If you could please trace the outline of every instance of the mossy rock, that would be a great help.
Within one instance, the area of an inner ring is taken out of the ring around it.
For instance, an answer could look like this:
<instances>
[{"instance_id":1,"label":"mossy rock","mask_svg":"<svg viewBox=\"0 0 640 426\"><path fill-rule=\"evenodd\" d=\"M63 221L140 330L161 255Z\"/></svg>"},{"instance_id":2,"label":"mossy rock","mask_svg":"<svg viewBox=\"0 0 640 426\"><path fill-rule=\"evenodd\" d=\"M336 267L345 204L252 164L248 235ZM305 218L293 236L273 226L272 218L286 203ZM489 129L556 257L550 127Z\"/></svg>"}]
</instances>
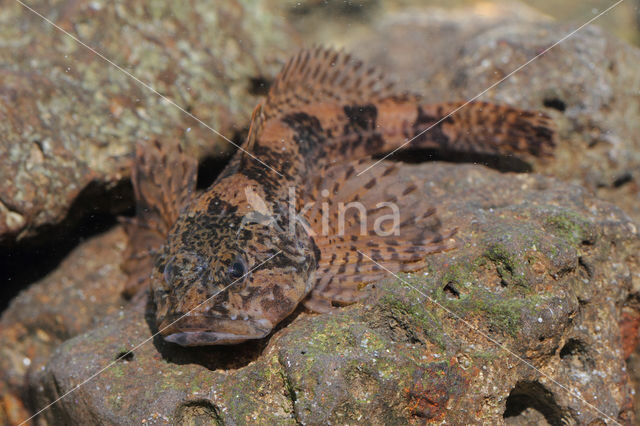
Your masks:
<instances>
[{"instance_id":1,"label":"mossy rock","mask_svg":"<svg viewBox=\"0 0 640 426\"><path fill-rule=\"evenodd\" d=\"M158 336L118 362L42 414L49 421L90 418L113 423L159 419L187 424L203 420L225 424L264 423L377 423L424 422L470 423L494 420L515 411L510 393L542 388L560 417L586 424L602 416L541 376L538 370L562 384L594 398L589 400L613 417L626 416L631 387L623 367L619 321L624 301L630 297L627 272L619 267L634 256L640 244L634 226L618 208L592 198L585 190L536 175L504 175L483 167L432 163L424 166L402 166L398 180L422 181L424 196L433 201L444 224L458 229L456 249L430 256L426 270L387 278L370 287L365 301L321 315L299 311L265 340L226 347L182 348L162 341ZM102 319L97 327L60 345L41 370L31 372L29 384L36 406L43 406L151 335L143 303ZM590 370L581 372L563 347L570 341L580 341L580 358Z\"/></svg>"}]
</instances>

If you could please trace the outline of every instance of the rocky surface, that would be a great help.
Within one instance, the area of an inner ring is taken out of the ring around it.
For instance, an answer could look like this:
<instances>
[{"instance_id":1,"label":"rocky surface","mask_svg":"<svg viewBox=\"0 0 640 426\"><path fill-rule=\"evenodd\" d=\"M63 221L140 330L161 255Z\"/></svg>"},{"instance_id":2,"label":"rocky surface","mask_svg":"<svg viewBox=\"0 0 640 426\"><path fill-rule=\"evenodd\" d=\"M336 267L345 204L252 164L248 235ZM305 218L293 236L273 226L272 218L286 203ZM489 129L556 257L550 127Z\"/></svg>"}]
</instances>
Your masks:
<instances>
[{"instance_id":1,"label":"rocky surface","mask_svg":"<svg viewBox=\"0 0 640 426\"><path fill-rule=\"evenodd\" d=\"M430 257L430 267L423 273L384 280L365 302L323 316L300 313L266 340L232 347L189 349L168 344L157 338L144 344L43 413L41 420L51 424L86 418L109 423L221 421L225 424L262 423L351 423L368 419L379 423L439 421L457 424L504 421L510 423L541 417L553 425L563 420L586 424L606 417L553 382L557 381L612 418L629 425L633 420L631 382L623 359L638 338L620 330L625 316L637 323L640 313L634 301L638 297L637 254L640 244L635 226L617 207L594 199L582 188L538 175L502 174L480 166L433 163L402 168L401 180L420 182L425 196L433 200L445 225L459 227L459 249ZM43 407L151 336L143 304L131 305L99 320L97 326L57 346L44 366L34 363L28 373L27 386L33 407ZM496 345L497 341L540 371L536 371Z\"/></svg>"},{"instance_id":2,"label":"rocky surface","mask_svg":"<svg viewBox=\"0 0 640 426\"><path fill-rule=\"evenodd\" d=\"M600 198L612 201L624 209L636 222L640 222L640 76L640 50L612 37L596 26L585 27L495 87L493 85L573 31L577 24L558 24L531 10L517 5L479 8L480 15L466 11L420 10L405 11L383 17L376 21L372 37L370 33L348 40L347 47L392 73L401 85L434 101L470 99L490 88L479 100L515 105L523 108L544 110L553 117L558 126L560 138L554 161L533 165L534 170L569 182L578 183L595 192Z\"/></svg>"},{"instance_id":3,"label":"rocky surface","mask_svg":"<svg viewBox=\"0 0 640 426\"><path fill-rule=\"evenodd\" d=\"M198 1L189 3L132 1L119 3L83 0L79 1L29 2L29 6L61 28L57 29L15 1L7 0L1 3L0 26L0 208L0 241L4 244L41 233L44 226L60 223L68 214L81 215L82 205L69 213L70 204L90 185L109 188L128 177L134 144L140 139L175 138L182 139L194 155L217 155L229 151L231 145L142 85L148 85L227 137L232 138L245 126L262 89L259 83L264 75L272 76L295 45L295 37L288 31L284 21L263 4L240 0L217 2ZM67 31L121 68L112 65L60 31ZM124 210L122 204L109 206L115 213ZM134 75L140 82L135 81L124 72Z\"/></svg>"},{"instance_id":4,"label":"rocky surface","mask_svg":"<svg viewBox=\"0 0 640 426\"><path fill-rule=\"evenodd\" d=\"M634 422L633 391L640 392L638 239L635 225L616 206L596 200L591 193L620 205L638 224L639 103L638 51L589 26L480 99L544 110L553 116L561 131L555 160L520 166L554 176L501 174L480 166L457 166L435 163L403 168L403 178L421 183L447 225L459 227L460 248L431 258L430 268L421 274L382 281L365 303L344 308L331 315L296 314L267 340L225 348L183 349L152 339L37 418L42 425L74 422L133 423L262 422L300 423L413 422L544 424L599 422L609 415L625 425ZM554 23L527 8L486 3L466 11L414 10L390 14L387 3L373 1L340 8L340 19L330 19L316 0L284 5L239 1L180 4L74 2L28 3L224 134L233 136L245 126L258 95L297 42L281 16L288 15L307 41L343 45L388 71L402 86L436 101L471 98L576 27ZM4 2L0 22L0 106L0 240L4 245L27 239L41 240L51 225L73 221L88 209L117 213L131 203L107 192L128 179L131 147L140 138L179 138L200 158L229 149L227 144L13 2ZM150 337L143 299L128 305L119 297L124 278L119 268L125 238L118 227L79 246L57 270L18 296L0 318L0 423L17 423ZM484 337L488 336L536 367L538 373ZM634 411L640 415L640 399L636 398ZM36 252L30 269L40 263Z\"/></svg>"},{"instance_id":5,"label":"rocky surface","mask_svg":"<svg viewBox=\"0 0 640 426\"><path fill-rule=\"evenodd\" d=\"M29 416L25 403L28 390L24 379L28 368L37 369L46 363L52 350L66 340L95 326L102 317L117 312L123 303L120 294L125 277L119 266L126 242L125 232L120 227L81 244L68 257L53 273L21 293L3 313L0 323L0 422L14 423Z\"/></svg>"}]
</instances>

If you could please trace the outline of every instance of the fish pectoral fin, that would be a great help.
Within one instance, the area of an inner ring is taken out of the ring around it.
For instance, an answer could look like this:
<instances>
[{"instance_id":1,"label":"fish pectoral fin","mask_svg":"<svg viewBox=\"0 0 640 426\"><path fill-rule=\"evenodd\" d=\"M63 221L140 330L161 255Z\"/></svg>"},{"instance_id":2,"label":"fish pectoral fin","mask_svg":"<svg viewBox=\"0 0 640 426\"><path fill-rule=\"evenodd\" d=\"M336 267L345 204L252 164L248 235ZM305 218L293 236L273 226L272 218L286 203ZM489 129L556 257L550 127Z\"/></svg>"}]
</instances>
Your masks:
<instances>
[{"instance_id":1,"label":"fish pectoral fin","mask_svg":"<svg viewBox=\"0 0 640 426\"><path fill-rule=\"evenodd\" d=\"M398 164L390 162L382 162L359 176L356 171L367 169L372 160L359 160L353 162L327 167L314 182L309 183L308 193L314 200L313 205L303 214L314 234L314 241L320 252L317 271L317 281L311 293L310 302L315 303L322 299L339 304L353 303L365 296L361 290L368 285L398 272L412 272L425 268L428 255L449 250L455 247L454 236L456 229L445 229L420 188L420 183L398 177Z\"/></svg>"},{"instance_id":2,"label":"fish pectoral fin","mask_svg":"<svg viewBox=\"0 0 640 426\"><path fill-rule=\"evenodd\" d=\"M154 255L166 240L169 230L178 217L181 210L195 192L197 173L197 161L184 153L178 142L165 143L155 142L139 142L136 147L136 156L132 174L132 180L136 205L136 217L132 219L124 219L125 230L128 236L128 244L121 267L129 276L122 294L126 297L131 297L147 285L154 259Z\"/></svg>"},{"instance_id":3,"label":"fish pectoral fin","mask_svg":"<svg viewBox=\"0 0 640 426\"><path fill-rule=\"evenodd\" d=\"M322 255L317 272L317 279L309 299L310 303L317 304L322 300L335 304L344 305L354 303L366 297L368 293L363 290L369 285L399 273L414 272L425 268L428 264L427 259L428 255L453 249L456 245L452 238L456 230L451 230L443 234L431 234L423 239L404 240L390 237L364 236L350 237L345 240L331 239L331 244L324 245L322 239L315 239Z\"/></svg>"},{"instance_id":4,"label":"fish pectoral fin","mask_svg":"<svg viewBox=\"0 0 640 426\"><path fill-rule=\"evenodd\" d=\"M313 312L318 313L324 314L332 312L336 310L332 305L330 300L324 298L319 294L313 292L302 302L304 307Z\"/></svg>"},{"instance_id":5,"label":"fish pectoral fin","mask_svg":"<svg viewBox=\"0 0 640 426\"><path fill-rule=\"evenodd\" d=\"M334 305L347 305L355 303L367 297L369 293L367 290L367 285L372 282L378 281L384 277L384 274L371 274L367 276L328 276L327 279L319 279L316 288L314 288L305 302L305 307L315 312L326 313L334 309Z\"/></svg>"},{"instance_id":6,"label":"fish pectoral fin","mask_svg":"<svg viewBox=\"0 0 640 426\"><path fill-rule=\"evenodd\" d=\"M147 228L145 224L136 218L120 218L120 221L123 225L128 238L128 242L120 267L127 274L127 279L122 293L124 297L129 298L133 297L138 291L146 287L153 264L155 251L163 242L160 236L156 234L153 230Z\"/></svg>"},{"instance_id":7,"label":"fish pectoral fin","mask_svg":"<svg viewBox=\"0 0 640 426\"><path fill-rule=\"evenodd\" d=\"M332 277L333 279L325 280L319 279L315 288L311 292L309 296L303 301L304 306L311 311L319 313L328 313L336 310L336 306L340 306L352 304L364 299L369 295L367 284L384 278L384 274L375 274L377 275L361 276L357 275L353 276Z\"/></svg>"}]
</instances>

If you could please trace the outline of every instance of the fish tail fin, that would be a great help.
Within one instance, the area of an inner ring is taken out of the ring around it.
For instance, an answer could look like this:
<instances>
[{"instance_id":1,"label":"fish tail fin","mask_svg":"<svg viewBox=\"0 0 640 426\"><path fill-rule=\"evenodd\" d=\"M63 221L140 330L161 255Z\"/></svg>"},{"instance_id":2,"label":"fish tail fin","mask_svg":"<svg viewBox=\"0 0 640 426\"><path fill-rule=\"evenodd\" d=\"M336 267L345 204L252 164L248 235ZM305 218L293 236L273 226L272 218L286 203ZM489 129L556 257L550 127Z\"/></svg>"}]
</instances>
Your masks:
<instances>
[{"instance_id":1,"label":"fish tail fin","mask_svg":"<svg viewBox=\"0 0 640 426\"><path fill-rule=\"evenodd\" d=\"M458 102L419 106L414 128L414 140L410 143L415 147L438 148L445 151L498 155L506 155L546 157L551 155L556 144L556 135L552 119L542 112L522 110L514 107L483 102Z\"/></svg>"},{"instance_id":2,"label":"fish tail fin","mask_svg":"<svg viewBox=\"0 0 640 426\"><path fill-rule=\"evenodd\" d=\"M328 151L335 150L349 153L350 159L381 154L401 148L415 147L467 153L544 157L551 155L555 146L555 133L552 120L544 113L522 110L514 107L477 101L424 104L419 95L397 91L383 73L344 52L318 46L310 49L304 49L290 59L274 82L259 114L254 114L250 139L259 137L262 123L274 118L302 112L320 120L321 128L336 125L336 119L343 120L341 131L325 138L334 142L324 149ZM246 144L250 148L253 142Z\"/></svg>"}]
</instances>

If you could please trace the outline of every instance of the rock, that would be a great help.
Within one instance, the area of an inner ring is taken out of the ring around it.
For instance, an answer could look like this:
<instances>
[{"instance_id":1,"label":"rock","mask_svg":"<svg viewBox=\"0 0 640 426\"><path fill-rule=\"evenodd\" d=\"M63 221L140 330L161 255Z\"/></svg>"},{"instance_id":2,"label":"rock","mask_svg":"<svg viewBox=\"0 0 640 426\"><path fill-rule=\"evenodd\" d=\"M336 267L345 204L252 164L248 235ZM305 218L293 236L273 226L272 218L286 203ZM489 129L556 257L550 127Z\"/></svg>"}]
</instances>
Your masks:
<instances>
[{"instance_id":1,"label":"rock","mask_svg":"<svg viewBox=\"0 0 640 426\"><path fill-rule=\"evenodd\" d=\"M638 100L637 51L589 26L487 94L482 99L545 110L557 119L561 138L555 160L531 164L535 171L559 176L501 174L483 167L434 163L402 167L404 180L419 182L447 225L459 227L459 248L432 257L426 272L382 280L366 301L323 316L297 313L267 339L238 346L184 349L152 338L143 298L127 305L119 298L124 279L119 267L125 238L120 227L80 245L57 270L18 296L0 320L0 423L17 423L68 392L73 392L37 417L40 423L397 423L416 422L536 424L598 424L608 416L629 425L640 412L640 399L631 397L640 390L638 234L635 225L620 209L596 199L576 182L623 207L637 222ZM132 144L143 138L179 138L200 158L227 150L227 144L19 6L12 2L0 19L7 22L0 35L0 166L0 244L41 238L50 227L101 203L99 211L119 212L129 204L97 196L128 180ZM271 2L256 4L242 0L190 4L189 11L176 4L131 2L116 5L85 1L29 4L227 136L244 128L258 96L297 42L279 16L296 10ZM402 85L435 101L472 97L574 28L554 23L527 8L482 2L473 12L431 10L389 14L389 5L374 0L342 9L341 19L318 19L312 41L342 45L383 68ZM315 18L308 17L295 23L302 30ZM307 0L303 7L321 8L319 1ZM350 32L335 29L354 24Z\"/></svg>"},{"instance_id":2,"label":"rock","mask_svg":"<svg viewBox=\"0 0 640 426\"><path fill-rule=\"evenodd\" d=\"M607 202L598 201L581 187L538 175L501 174L481 166L435 163L402 167L400 180L420 183L424 195L433 201L445 226L458 226L458 249L429 257L430 265L425 272L382 280L366 301L323 316L300 312L266 340L229 347L181 348L152 337L143 305L129 306L100 320L98 326L59 345L43 368L29 369L28 386L34 408L43 407L68 391L74 392L41 414L47 423L90 420L102 423L155 422L292 423L394 423L440 421L455 424L514 422L543 418L553 425L563 422L587 424L609 416L626 425L633 422L631 383L625 368L624 350L632 336L620 330L625 312L639 315L633 300L638 297L637 254L640 244L636 227L622 211ZM81 387L75 387L108 365L113 364Z\"/></svg>"},{"instance_id":3,"label":"rock","mask_svg":"<svg viewBox=\"0 0 640 426\"><path fill-rule=\"evenodd\" d=\"M123 303L120 294L125 277L119 266L126 241L125 233L120 227L80 244L54 272L20 294L3 313L0 319L0 424L6 423L15 424L27 417L25 375L29 369L38 369L47 362L52 350L66 340L96 326L97 322L106 315L118 312Z\"/></svg>"},{"instance_id":4,"label":"rock","mask_svg":"<svg viewBox=\"0 0 640 426\"><path fill-rule=\"evenodd\" d=\"M91 184L109 188L128 178L134 144L141 139L166 138L183 140L190 152L201 157L229 152L232 145L142 85L148 85L227 137L232 138L245 127L263 89L258 86L264 76L274 75L295 46L295 40L282 19L264 5L240 0L213 2L197 1L188 5L180 3L132 1L120 4L83 0L55 2L29 2L30 7L95 50L91 51L16 2L8 2L0 18L3 30L0 34L0 196L0 242L5 244L39 234L62 221L68 213L79 216L81 212L69 212L70 204ZM124 206L111 206L118 214ZM130 73L141 81L137 82L125 73ZM109 64L98 53L114 63Z\"/></svg>"},{"instance_id":5,"label":"rock","mask_svg":"<svg viewBox=\"0 0 640 426\"><path fill-rule=\"evenodd\" d=\"M573 183L578 183L595 192L599 198L611 201L623 208L636 222L640 223L640 122L637 118L640 114L640 50L608 35L596 26L585 27L498 85L492 86L535 56L540 54L573 31L578 25L555 23L533 11L518 5L493 7L489 4L479 16L466 10L448 11L435 9L406 11L386 16L376 21L373 32L347 42L347 47L389 72L404 88L423 94L428 101L471 99L488 90L478 99L548 112L557 124L560 137L554 161L532 164L534 170Z\"/></svg>"}]
</instances>

